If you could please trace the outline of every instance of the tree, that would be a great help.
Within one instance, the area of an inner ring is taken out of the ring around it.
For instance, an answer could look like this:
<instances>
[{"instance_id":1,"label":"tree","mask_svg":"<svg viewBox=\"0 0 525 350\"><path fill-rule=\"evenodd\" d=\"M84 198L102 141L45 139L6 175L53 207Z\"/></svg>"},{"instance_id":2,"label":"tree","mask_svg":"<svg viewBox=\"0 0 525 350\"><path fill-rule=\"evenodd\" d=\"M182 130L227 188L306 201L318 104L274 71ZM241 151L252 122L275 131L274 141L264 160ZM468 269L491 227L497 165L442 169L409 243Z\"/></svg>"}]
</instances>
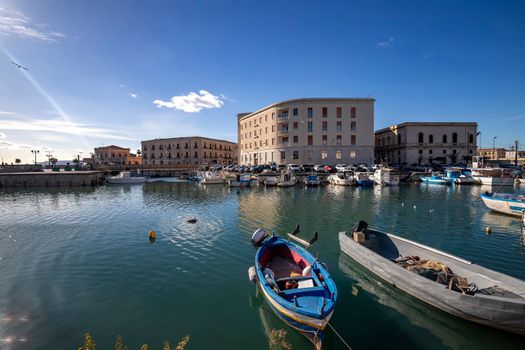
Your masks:
<instances>
[{"instance_id":1,"label":"tree","mask_svg":"<svg viewBox=\"0 0 525 350\"><path fill-rule=\"evenodd\" d=\"M78 159L76 158L74 158L72 162L75 164L79 163L78 162Z\"/></svg>"},{"instance_id":2,"label":"tree","mask_svg":"<svg viewBox=\"0 0 525 350\"><path fill-rule=\"evenodd\" d=\"M17 158L16 157L15 162L16 164L20 164L21 163L21 159Z\"/></svg>"},{"instance_id":3,"label":"tree","mask_svg":"<svg viewBox=\"0 0 525 350\"><path fill-rule=\"evenodd\" d=\"M53 157L52 158L51 156L50 161L53 166L58 162L58 159Z\"/></svg>"},{"instance_id":4,"label":"tree","mask_svg":"<svg viewBox=\"0 0 525 350\"><path fill-rule=\"evenodd\" d=\"M455 152L457 153L451 153L447 154L447 157L449 157L451 161L452 164L457 164L458 157L460 152Z\"/></svg>"}]
</instances>

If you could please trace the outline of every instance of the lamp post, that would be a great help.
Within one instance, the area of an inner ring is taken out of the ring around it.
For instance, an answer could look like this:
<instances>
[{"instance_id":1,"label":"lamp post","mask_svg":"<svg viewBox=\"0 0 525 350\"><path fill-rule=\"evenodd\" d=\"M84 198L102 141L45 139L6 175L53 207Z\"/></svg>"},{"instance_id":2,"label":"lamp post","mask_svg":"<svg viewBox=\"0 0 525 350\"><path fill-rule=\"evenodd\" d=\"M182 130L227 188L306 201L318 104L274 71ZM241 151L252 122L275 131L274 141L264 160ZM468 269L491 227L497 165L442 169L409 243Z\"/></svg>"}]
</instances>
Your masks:
<instances>
[{"instance_id":1,"label":"lamp post","mask_svg":"<svg viewBox=\"0 0 525 350\"><path fill-rule=\"evenodd\" d=\"M35 158L34 162L36 166L37 160L37 155L39 152L39 150L31 150L31 153L33 153Z\"/></svg>"},{"instance_id":2,"label":"lamp post","mask_svg":"<svg viewBox=\"0 0 525 350\"><path fill-rule=\"evenodd\" d=\"M494 136L493 139L493 159L497 160L497 157L495 151L495 141L497 138L497 136Z\"/></svg>"}]
</instances>

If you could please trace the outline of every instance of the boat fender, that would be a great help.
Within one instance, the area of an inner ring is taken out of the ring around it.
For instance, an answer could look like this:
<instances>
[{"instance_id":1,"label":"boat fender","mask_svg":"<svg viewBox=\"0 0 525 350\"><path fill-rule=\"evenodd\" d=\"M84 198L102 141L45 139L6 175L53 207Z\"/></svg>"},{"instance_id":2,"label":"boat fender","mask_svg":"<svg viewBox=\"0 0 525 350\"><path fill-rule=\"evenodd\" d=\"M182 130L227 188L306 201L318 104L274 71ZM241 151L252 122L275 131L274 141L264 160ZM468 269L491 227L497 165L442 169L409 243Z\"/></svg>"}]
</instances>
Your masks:
<instances>
[{"instance_id":1,"label":"boat fender","mask_svg":"<svg viewBox=\"0 0 525 350\"><path fill-rule=\"evenodd\" d=\"M268 235L267 234L262 228L258 228L253 234L251 240L252 244L257 247L258 246L260 246L264 241Z\"/></svg>"},{"instance_id":2,"label":"boat fender","mask_svg":"<svg viewBox=\"0 0 525 350\"><path fill-rule=\"evenodd\" d=\"M252 284L256 282L257 280L257 275L255 266L251 266L250 268L249 266L248 272L249 280Z\"/></svg>"},{"instance_id":3,"label":"boat fender","mask_svg":"<svg viewBox=\"0 0 525 350\"><path fill-rule=\"evenodd\" d=\"M312 268L311 266L307 266L303 269L302 274L302 276L308 277L312 275Z\"/></svg>"}]
</instances>

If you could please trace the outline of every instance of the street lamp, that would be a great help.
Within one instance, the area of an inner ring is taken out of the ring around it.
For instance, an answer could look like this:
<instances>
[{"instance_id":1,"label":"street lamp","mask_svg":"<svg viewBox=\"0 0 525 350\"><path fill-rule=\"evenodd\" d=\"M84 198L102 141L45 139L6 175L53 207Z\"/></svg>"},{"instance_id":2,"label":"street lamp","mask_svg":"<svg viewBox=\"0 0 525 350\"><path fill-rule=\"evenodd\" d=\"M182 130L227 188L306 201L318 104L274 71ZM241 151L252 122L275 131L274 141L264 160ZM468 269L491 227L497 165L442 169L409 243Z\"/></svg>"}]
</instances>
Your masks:
<instances>
[{"instance_id":1,"label":"street lamp","mask_svg":"<svg viewBox=\"0 0 525 350\"><path fill-rule=\"evenodd\" d=\"M31 150L31 153L33 153L35 158L34 162L36 166L37 160L37 155L39 152L39 150Z\"/></svg>"},{"instance_id":2,"label":"street lamp","mask_svg":"<svg viewBox=\"0 0 525 350\"><path fill-rule=\"evenodd\" d=\"M492 157L495 161L497 158L496 153L495 142L497 138L497 136L494 136L493 139L493 152Z\"/></svg>"}]
</instances>

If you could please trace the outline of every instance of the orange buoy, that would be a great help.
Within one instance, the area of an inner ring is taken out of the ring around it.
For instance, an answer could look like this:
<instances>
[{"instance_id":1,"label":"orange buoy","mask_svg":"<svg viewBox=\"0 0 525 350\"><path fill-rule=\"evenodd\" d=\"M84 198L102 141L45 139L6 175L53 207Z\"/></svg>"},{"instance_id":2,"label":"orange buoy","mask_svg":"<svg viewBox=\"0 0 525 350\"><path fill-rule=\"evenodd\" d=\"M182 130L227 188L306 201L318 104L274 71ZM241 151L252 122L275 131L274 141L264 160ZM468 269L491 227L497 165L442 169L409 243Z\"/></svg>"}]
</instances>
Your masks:
<instances>
[{"instance_id":1,"label":"orange buoy","mask_svg":"<svg viewBox=\"0 0 525 350\"><path fill-rule=\"evenodd\" d=\"M154 239L156 238L156 234L154 230L150 230L149 233L149 237L150 239Z\"/></svg>"}]
</instances>

